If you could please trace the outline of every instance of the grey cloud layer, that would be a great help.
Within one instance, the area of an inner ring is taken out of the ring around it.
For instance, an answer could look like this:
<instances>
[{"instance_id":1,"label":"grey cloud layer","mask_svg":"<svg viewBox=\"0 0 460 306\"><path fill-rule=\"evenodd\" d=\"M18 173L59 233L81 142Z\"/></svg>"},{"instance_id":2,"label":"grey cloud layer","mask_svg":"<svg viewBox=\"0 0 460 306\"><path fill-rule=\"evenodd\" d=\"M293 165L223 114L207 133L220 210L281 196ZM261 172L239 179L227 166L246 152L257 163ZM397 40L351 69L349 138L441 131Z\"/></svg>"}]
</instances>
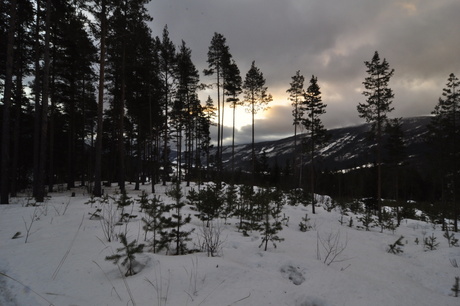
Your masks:
<instances>
[{"instance_id":1,"label":"grey cloud layer","mask_svg":"<svg viewBox=\"0 0 460 306\"><path fill-rule=\"evenodd\" d=\"M157 0L149 4L153 18L152 29L156 35L160 35L164 25L168 24L171 37L178 45L183 39L192 50L192 56L200 72L206 67L206 57L210 41L214 32L222 33L226 38L231 52L244 76L254 59L266 78L269 90L277 100L286 100L286 107L278 107L270 112L269 119L256 121L256 135L259 140L293 133L292 119L286 93L292 76L299 69L308 81L312 74L316 75L323 92L323 100L328 106L324 121L326 127L335 127L362 122L356 113L356 104L365 100L361 94L362 81L366 75L364 61L371 59L376 49L382 58L386 58L396 73L389 85L395 90L393 117L423 115L429 114L434 107L450 72L460 76L459 45L458 38L460 7L458 0L388 0L384 1L368 0L293 0L284 1L269 0ZM238 133L240 144L246 140L247 128ZM209 81L202 76L203 83Z\"/></svg>"}]
</instances>

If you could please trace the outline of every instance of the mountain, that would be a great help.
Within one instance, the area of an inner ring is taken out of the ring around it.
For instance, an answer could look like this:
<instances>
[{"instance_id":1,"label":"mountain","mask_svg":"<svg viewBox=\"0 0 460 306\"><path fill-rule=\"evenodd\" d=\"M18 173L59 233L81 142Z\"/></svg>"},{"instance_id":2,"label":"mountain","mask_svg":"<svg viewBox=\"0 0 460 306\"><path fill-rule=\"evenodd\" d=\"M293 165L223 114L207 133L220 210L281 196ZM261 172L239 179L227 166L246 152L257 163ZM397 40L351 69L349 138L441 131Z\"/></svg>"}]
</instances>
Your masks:
<instances>
[{"instance_id":1,"label":"mountain","mask_svg":"<svg viewBox=\"0 0 460 306\"><path fill-rule=\"evenodd\" d=\"M365 165L374 162L373 146L372 142L368 140L371 124L361 124L361 125L332 129L328 131L330 135L330 139L319 152L322 158L323 168L331 170L340 170L353 168ZM427 131L427 125L430 121L431 117L427 116L402 118L402 128L404 135L404 141L409 162L414 164L419 164L423 162L423 156L427 149L425 138ZM269 165L272 166L277 162L280 167L284 167L287 161L292 161L294 156L294 136L278 140L261 142L255 144L255 151L260 159L264 151ZM250 169L251 161L251 144L235 145L235 167L246 170ZM224 168L230 169L232 158L232 146L224 146L222 156ZM304 134L298 135L297 144L298 146L307 136ZM308 158L304 158L304 164L308 164ZM215 149L210 153L215 155Z\"/></svg>"}]
</instances>

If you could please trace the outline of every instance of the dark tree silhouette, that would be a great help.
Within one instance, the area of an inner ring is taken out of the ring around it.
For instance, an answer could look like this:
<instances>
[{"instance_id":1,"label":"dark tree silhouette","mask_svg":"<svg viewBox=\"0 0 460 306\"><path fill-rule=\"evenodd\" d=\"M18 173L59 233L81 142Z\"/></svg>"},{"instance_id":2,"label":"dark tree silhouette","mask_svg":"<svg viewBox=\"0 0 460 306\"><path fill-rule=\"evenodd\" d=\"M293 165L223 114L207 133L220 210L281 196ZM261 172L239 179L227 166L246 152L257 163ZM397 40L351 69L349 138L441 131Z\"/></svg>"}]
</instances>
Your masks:
<instances>
[{"instance_id":1,"label":"dark tree silhouette","mask_svg":"<svg viewBox=\"0 0 460 306\"><path fill-rule=\"evenodd\" d=\"M268 109L268 103L272 101L272 96L266 92L268 88L265 85L265 79L262 73L259 68L255 66L255 61L253 61L250 69L247 73L244 82L243 86L244 98L245 107L247 112L251 113L252 119L252 186L254 186L255 180L255 168L256 164L255 143L255 114Z\"/></svg>"},{"instance_id":2,"label":"dark tree silhouette","mask_svg":"<svg viewBox=\"0 0 460 306\"><path fill-rule=\"evenodd\" d=\"M328 139L327 131L321 121L320 116L324 114L326 105L322 101L320 88L317 82L317 77L313 76L311 77L309 86L304 94L304 100L301 106L301 113L305 115L301 120L302 124L307 132L308 137L306 140L306 144L307 152L309 152L310 158L310 184L312 208L312 213L315 214L315 200L314 196L315 186L315 164L316 152L319 146L320 146Z\"/></svg>"},{"instance_id":3,"label":"dark tree silhouette","mask_svg":"<svg viewBox=\"0 0 460 306\"><path fill-rule=\"evenodd\" d=\"M377 179L377 198L379 214L379 221L381 218L381 201L382 193L381 188L382 184L381 179L381 166L382 162L381 158L382 148L382 136L385 123L387 119L387 114L394 109L391 105L394 97L393 91L388 85L389 82L394 73L394 69L390 69L388 62L384 58L381 62L378 52L376 50L371 61L365 61L368 75L363 83L366 90L362 93L366 98L366 102L358 104L357 109L360 117L365 119L367 123L372 123L373 125L372 131L375 136L377 146L376 153Z\"/></svg>"}]
</instances>

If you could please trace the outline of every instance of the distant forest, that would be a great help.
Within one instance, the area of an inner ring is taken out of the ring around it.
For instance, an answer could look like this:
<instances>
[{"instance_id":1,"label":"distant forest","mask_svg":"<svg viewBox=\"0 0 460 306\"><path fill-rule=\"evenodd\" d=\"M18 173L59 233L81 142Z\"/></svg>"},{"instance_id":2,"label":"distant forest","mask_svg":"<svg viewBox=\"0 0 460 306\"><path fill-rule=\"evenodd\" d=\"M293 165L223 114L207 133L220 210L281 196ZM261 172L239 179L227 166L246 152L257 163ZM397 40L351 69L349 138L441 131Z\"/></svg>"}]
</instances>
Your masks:
<instances>
[{"instance_id":1,"label":"distant forest","mask_svg":"<svg viewBox=\"0 0 460 306\"><path fill-rule=\"evenodd\" d=\"M330 136L320 120L327 109L321 98L321 81L313 75L306 86L298 70L290 82L286 80L287 96L293 105L292 118L295 146L291 160L275 167L267 167L263 155L256 154L254 140L254 119L252 133L252 150L248 157L250 167L245 170L233 160L223 168L223 116L233 116L224 112L224 106L243 107L253 115L266 109L271 99L263 74L253 62L243 78L223 34L216 33L210 39L206 70L201 73L214 81L209 84L200 83L200 73L192 61L190 49L184 41L178 46L170 40L167 25L160 37L154 37L148 24L152 19L146 8L147 0L37 0L1 0L0 5L0 84L1 152L0 203L6 204L21 191L29 190L39 203L48 193L64 186L69 190L79 184L95 196L102 196L104 184L117 184L123 193L127 182L135 183L135 189L150 181L154 193L156 184L172 180L188 182L210 180L220 183L278 186L286 189L303 188L307 193L328 192L339 198L371 196L377 199L386 198L408 200L399 191L407 180L418 180L420 192L415 197L422 195L456 220L459 215L460 100L458 90L459 82L453 72L449 77L433 110L425 140L429 149L426 153L432 167L408 168L401 119L388 119L394 95L389 83L394 71L376 51L370 61L364 61L368 75L364 80L363 102L356 105L359 116L372 125L369 135L369 147L375 156L372 168L345 172L323 171L321 150ZM345 176L356 183L356 189L329 188L332 182L337 182ZM200 102L198 91L211 88L216 94ZM211 139L210 126L216 126L218 139ZM297 137L301 127L307 137Z\"/></svg>"}]
</instances>

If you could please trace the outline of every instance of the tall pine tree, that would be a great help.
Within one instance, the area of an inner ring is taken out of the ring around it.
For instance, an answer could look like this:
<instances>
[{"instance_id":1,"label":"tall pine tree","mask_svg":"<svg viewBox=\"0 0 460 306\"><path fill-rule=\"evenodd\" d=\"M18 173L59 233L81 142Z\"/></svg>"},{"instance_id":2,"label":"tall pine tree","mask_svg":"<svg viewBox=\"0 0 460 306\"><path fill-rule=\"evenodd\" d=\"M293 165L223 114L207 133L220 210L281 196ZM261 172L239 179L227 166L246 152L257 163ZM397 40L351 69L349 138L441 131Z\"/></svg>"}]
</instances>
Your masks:
<instances>
[{"instance_id":1,"label":"tall pine tree","mask_svg":"<svg viewBox=\"0 0 460 306\"><path fill-rule=\"evenodd\" d=\"M297 74L292 77L292 81L290 84L291 87L286 91L289 93L289 99L292 103L293 109L292 113L293 117L294 133L294 164L300 165L296 168L299 172L298 188L301 186L302 176L302 154L298 154L297 141L297 130L302 127L301 122L301 118L303 117L301 105L303 101L304 93L304 76L300 74L300 70L295 73Z\"/></svg>"},{"instance_id":2,"label":"tall pine tree","mask_svg":"<svg viewBox=\"0 0 460 306\"><path fill-rule=\"evenodd\" d=\"M304 100L300 108L301 113L305 115L301 120L302 124L307 132L308 137L306 140L306 150L310 156L310 185L312 208L312 213L315 214L315 199L314 195L315 187L315 161L317 149L328 139L327 131L323 125L320 117L325 113L325 108L326 106L322 101L320 88L317 81L317 77L313 76L311 77L309 86L304 94Z\"/></svg>"},{"instance_id":3,"label":"tall pine tree","mask_svg":"<svg viewBox=\"0 0 460 306\"><path fill-rule=\"evenodd\" d=\"M376 194L379 212L379 221L381 218L381 201L382 193L381 189L382 185L381 172L382 156L382 137L384 126L387 119L387 114L394 109L391 105L394 97L393 91L389 86L389 82L394 73L394 69L390 69L388 62L384 58L382 62L376 50L371 61L365 61L368 75L363 83L365 90L362 94L366 97L366 102L358 104L357 109L360 117L365 119L367 123L372 123L372 131L376 141L377 146L376 151L377 183L377 192Z\"/></svg>"},{"instance_id":4,"label":"tall pine tree","mask_svg":"<svg viewBox=\"0 0 460 306\"><path fill-rule=\"evenodd\" d=\"M268 88L264 85L266 81L262 73L259 68L255 66L255 61L253 61L250 69L247 73L243 84L244 100L245 106L247 111L251 113L252 123L252 150L251 148L252 156L252 187L255 183L255 170L256 165L255 142L255 116L259 111L263 111L268 109L268 103L272 101L272 96L266 92Z\"/></svg>"},{"instance_id":5,"label":"tall pine tree","mask_svg":"<svg viewBox=\"0 0 460 306\"><path fill-rule=\"evenodd\" d=\"M447 211L454 221L455 231L458 231L458 218L460 214L460 210L458 202L459 187L458 180L459 173L460 135L460 95L458 91L460 86L459 80L452 72L448 78L446 86L443 90L442 97L439 98L438 103L432 113L433 116L429 125L429 138L434 152L434 156L440 171L441 179L443 183L443 196L444 202L452 203Z\"/></svg>"}]
</instances>

